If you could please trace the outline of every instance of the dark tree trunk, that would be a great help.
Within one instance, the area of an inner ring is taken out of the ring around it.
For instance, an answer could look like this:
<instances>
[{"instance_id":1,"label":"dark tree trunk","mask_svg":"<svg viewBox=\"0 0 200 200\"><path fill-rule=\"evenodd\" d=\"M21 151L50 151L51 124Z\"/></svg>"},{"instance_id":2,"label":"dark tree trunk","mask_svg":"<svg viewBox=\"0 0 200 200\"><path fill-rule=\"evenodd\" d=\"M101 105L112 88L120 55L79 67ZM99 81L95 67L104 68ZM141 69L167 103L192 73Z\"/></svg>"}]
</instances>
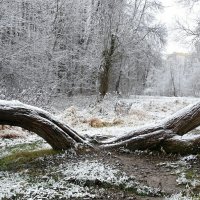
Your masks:
<instances>
[{"instance_id":1,"label":"dark tree trunk","mask_svg":"<svg viewBox=\"0 0 200 200\"><path fill-rule=\"evenodd\" d=\"M99 86L99 91L100 95L102 98L107 94L109 87L109 82L110 72L112 65L112 58L115 51L116 41L116 36L112 35L111 36L110 47L103 52L103 62L102 64L100 73L99 78L100 85Z\"/></svg>"},{"instance_id":2,"label":"dark tree trunk","mask_svg":"<svg viewBox=\"0 0 200 200\"><path fill-rule=\"evenodd\" d=\"M122 73L121 69L120 72L115 86L115 90L118 95L120 94L120 84Z\"/></svg>"},{"instance_id":3,"label":"dark tree trunk","mask_svg":"<svg viewBox=\"0 0 200 200\"><path fill-rule=\"evenodd\" d=\"M45 140L56 150L62 150L74 147L79 143L89 145L85 139L69 127L63 123L62 123L53 116L47 112L35 107L12 101L0 101L0 124L5 125L18 126L35 133L42 137Z\"/></svg>"},{"instance_id":4,"label":"dark tree trunk","mask_svg":"<svg viewBox=\"0 0 200 200\"><path fill-rule=\"evenodd\" d=\"M109 86L109 79L110 67L111 63L108 61L106 61L106 62L102 67L99 77L100 82L99 91L100 94L102 98L103 97L107 94Z\"/></svg>"},{"instance_id":5,"label":"dark tree trunk","mask_svg":"<svg viewBox=\"0 0 200 200\"><path fill-rule=\"evenodd\" d=\"M63 150L76 147L78 144L82 144L92 148L97 147L100 149L117 149L120 147L127 148L131 150L142 149L140 150L149 149L157 149L162 147L166 152L186 154L196 153L200 152L200 134L192 137L186 137L183 135L200 125L200 102L189 106L179 111L156 125L154 125L133 130L129 133L117 138L104 140L105 141L95 141L91 146L92 140L90 142L66 125L47 112L35 107L26 105L15 101L0 101L0 125L7 125L18 126L28 130L34 132L46 140L54 149Z\"/></svg>"},{"instance_id":6,"label":"dark tree trunk","mask_svg":"<svg viewBox=\"0 0 200 200\"><path fill-rule=\"evenodd\" d=\"M199 152L200 150L200 135L197 136L184 139L184 134L185 134L194 129L200 125L200 102L195 104L188 106L177 112L173 115L165 119L161 122L156 125L136 129L123 136L113 139L104 141L100 143L100 147L108 149L109 148L114 149L112 148L122 147L127 148L131 150L142 149L140 150L148 149L152 149L163 148L167 152L182 153L180 154Z\"/></svg>"}]
</instances>

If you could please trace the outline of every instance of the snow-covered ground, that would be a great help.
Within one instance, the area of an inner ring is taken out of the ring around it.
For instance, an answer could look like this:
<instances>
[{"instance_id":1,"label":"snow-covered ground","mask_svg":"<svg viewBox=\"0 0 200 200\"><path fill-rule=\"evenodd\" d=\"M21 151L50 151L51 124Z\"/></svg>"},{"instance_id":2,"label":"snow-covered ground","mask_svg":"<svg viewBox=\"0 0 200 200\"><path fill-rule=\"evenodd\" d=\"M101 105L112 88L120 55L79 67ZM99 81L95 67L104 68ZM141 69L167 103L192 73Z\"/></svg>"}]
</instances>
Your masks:
<instances>
[{"instance_id":1,"label":"snow-covered ground","mask_svg":"<svg viewBox=\"0 0 200 200\"><path fill-rule=\"evenodd\" d=\"M163 97L141 96L132 96L129 98L120 98L109 96L106 97L103 102L99 103L95 103L96 100L94 96L90 97L70 99L69 102L61 103L63 107L62 111L58 117L63 121L68 124L80 133L84 135L88 135L93 136L97 135L108 136L118 136L138 127L145 126L152 124L157 123L167 117L179 110L189 105L200 101L200 98L181 97ZM100 124L98 128L90 126L93 119L98 120L104 124Z\"/></svg>"},{"instance_id":2,"label":"snow-covered ground","mask_svg":"<svg viewBox=\"0 0 200 200\"><path fill-rule=\"evenodd\" d=\"M147 125L153 123L157 123L167 117L190 104L200 101L200 98L172 97L160 97L138 96L132 96L129 98L120 98L109 95L100 103L96 103L96 96L84 97L76 97L68 99L62 99L55 101L53 110L58 118L73 128L80 134L85 135L103 137L111 137L125 134L134 128ZM127 182L125 181L129 179L128 175L124 174L110 165L106 165L96 160L94 161L86 161L88 160L75 163L68 163L50 170L50 175L53 171L58 173L63 178L59 182L52 176L46 180L41 174L33 184L30 180L30 177L23 170L20 172L6 172L0 171L0 181L2 186L0 188L0 200L4 197L10 198L23 193L25 199L33 199L48 198L49 193L57 198L64 196L69 198L72 197L85 197L92 198L94 197L94 193L82 186L72 183L66 185L66 179L74 177L81 182L85 180L85 177L91 181L95 181L98 177L104 182L111 182L117 185L126 182L128 186L132 184L137 187L138 190L143 190L143 187L139 188L138 183L132 181ZM10 155L14 152L24 150L36 150L50 148L50 147L45 141L35 134L32 134L25 132L20 128L13 128L0 131L0 136L6 134L12 134L20 136L14 139L5 139L4 137L0 137L0 159L6 156ZM180 176L178 181L182 180ZM44 169L48 171L50 169ZM174 195L173 198L176 199Z\"/></svg>"}]
</instances>

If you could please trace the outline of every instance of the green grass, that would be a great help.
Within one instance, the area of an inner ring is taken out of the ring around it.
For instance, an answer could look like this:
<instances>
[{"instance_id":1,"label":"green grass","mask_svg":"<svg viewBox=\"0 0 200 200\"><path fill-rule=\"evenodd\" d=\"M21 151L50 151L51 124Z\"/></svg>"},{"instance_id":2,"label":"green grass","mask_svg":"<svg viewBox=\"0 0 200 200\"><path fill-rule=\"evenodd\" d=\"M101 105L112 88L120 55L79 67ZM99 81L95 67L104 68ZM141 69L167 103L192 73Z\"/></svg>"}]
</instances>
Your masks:
<instances>
[{"instance_id":1,"label":"green grass","mask_svg":"<svg viewBox=\"0 0 200 200\"><path fill-rule=\"evenodd\" d=\"M4 147L6 148L0 149L0 155L4 155L5 153L9 155L22 151L31 151L36 150L42 147L43 143L43 141L36 141L31 143L27 143L17 144L12 146L8 145ZM3 157L1 156L0 156L1 159Z\"/></svg>"},{"instance_id":2,"label":"green grass","mask_svg":"<svg viewBox=\"0 0 200 200\"><path fill-rule=\"evenodd\" d=\"M192 170L187 170L186 173L186 178L191 180L192 179L195 177L195 172Z\"/></svg>"},{"instance_id":3,"label":"green grass","mask_svg":"<svg viewBox=\"0 0 200 200\"><path fill-rule=\"evenodd\" d=\"M42 157L48 156L51 155L55 155L59 153L60 153L60 151L56 151L52 149L42 149L44 150L32 151L22 151L13 153L12 155L6 156L1 159L0 160L0 170L6 170L19 168L24 165L29 163L37 158Z\"/></svg>"},{"instance_id":4,"label":"green grass","mask_svg":"<svg viewBox=\"0 0 200 200\"><path fill-rule=\"evenodd\" d=\"M29 143L19 144L12 147L10 147L10 152L13 153L20 152L18 151L25 150L30 150L28 151L34 150L41 146L43 142L44 141L35 141L37 142Z\"/></svg>"}]
</instances>

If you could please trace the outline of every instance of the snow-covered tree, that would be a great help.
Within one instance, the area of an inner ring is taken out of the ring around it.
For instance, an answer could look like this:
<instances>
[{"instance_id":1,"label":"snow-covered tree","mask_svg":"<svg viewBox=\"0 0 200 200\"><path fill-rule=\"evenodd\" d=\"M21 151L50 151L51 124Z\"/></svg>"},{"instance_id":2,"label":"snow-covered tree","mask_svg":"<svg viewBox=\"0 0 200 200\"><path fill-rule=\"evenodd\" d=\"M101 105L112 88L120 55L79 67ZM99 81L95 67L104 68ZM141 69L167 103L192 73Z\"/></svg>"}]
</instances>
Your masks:
<instances>
[{"instance_id":1,"label":"snow-covered tree","mask_svg":"<svg viewBox=\"0 0 200 200\"><path fill-rule=\"evenodd\" d=\"M160 51L161 45L164 41L165 33L164 27L156 23L154 17L157 10L161 8L160 4L152 0L136 0L132 1L124 0L100 1L88 0L33 0L4 0L0 2L0 25L1 29L0 36L0 56L1 87L5 94L6 98L22 98L26 101L46 103L54 96L62 95L69 96L79 94L101 94L103 97L108 91L127 94L133 92L143 91L146 86L146 82L151 70L160 58L154 55Z\"/></svg>"}]
</instances>

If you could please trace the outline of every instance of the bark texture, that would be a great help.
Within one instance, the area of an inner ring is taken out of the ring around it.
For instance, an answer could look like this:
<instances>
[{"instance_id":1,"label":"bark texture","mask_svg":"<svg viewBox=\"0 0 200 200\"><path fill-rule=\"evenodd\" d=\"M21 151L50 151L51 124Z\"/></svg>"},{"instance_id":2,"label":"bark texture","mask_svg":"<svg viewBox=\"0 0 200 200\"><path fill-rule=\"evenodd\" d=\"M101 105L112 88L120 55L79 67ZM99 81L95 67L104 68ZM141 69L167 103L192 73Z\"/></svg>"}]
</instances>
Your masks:
<instances>
[{"instance_id":1,"label":"bark texture","mask_svg":"<svg viewBox=\"0 0 200 200\"><path fill-rule=\"evenodd\" d=\"M107 148L105 149L111 148L111 149L119 147L123 147L132 150L141 149L139 150L148 149L157 149L162 147L166 152L185 154L196 153L200 151L200 135L196 137L192 137L185 139L183 135L194 129L200 125L200 102L197 103L189 106L177 112L173 115L163 120L159 124L155 125L148 126L133 130L127 134L120 137L103 141L100 144L100 148Z\"/></svg>"},{"instance_id":2,"label":"bark texture","mask_svg":"<svg viewBox=\"0 0 200 200\"><path fill-rule=\"evenodd\" d=\"M89 145L85 139L76 132L66 125L58 120L53 116L47 112L39 108L23 104L19 102L13 101L0 101L0 124L5 125L18 126L35 133L39 135L51 145L53 149L60 150L68 149L69 148L74 147L79 143Z\"/></svg>"},{"instance_id":3,"label":"bark texture","mask_svg":"<svg viewBox=\"0 0 200 200\"><path fill-rule=\"evenodd\" d=\"M87 139L80 135L68 126L58 120L53 116L47 112L41 109L14 101L0 101L0 125L5 125L18 126L36 133L48 142L54 149L63 150L74 147L80 143L92 148L97 147L100 149L117 149L120 147L127 148L131 150L157 149L162 147L166 152L187 154L200 152L200 135L196 135L191 137L186 137L185 134L200 125L200 102L189 106L181 110L157 124L136 129L118 138L113 138L102 141L98 141L90 140L90 144Z\"/></svg>"}]
</instances>

